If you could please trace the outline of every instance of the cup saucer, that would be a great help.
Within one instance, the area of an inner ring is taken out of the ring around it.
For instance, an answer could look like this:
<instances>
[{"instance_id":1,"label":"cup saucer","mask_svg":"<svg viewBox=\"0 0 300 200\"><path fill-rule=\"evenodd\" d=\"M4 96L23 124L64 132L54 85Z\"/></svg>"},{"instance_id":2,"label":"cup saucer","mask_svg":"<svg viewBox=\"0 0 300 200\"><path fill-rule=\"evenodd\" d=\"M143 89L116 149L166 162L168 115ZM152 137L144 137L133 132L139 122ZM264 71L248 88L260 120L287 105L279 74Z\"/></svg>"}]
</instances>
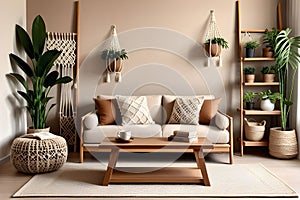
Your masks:
<instances>
[{"instance_id":1,"label":"cup saucer","mask_svg":"<svg viewBox=\"0 0 300 200\"><path fill-rule=\"evenodd\" d=\"M119 137L116 137L115 140L117 143L129 143L133 141L135 139L133 138L128 139L130 140L125 140Z\"/></svg>"}]
</instances>

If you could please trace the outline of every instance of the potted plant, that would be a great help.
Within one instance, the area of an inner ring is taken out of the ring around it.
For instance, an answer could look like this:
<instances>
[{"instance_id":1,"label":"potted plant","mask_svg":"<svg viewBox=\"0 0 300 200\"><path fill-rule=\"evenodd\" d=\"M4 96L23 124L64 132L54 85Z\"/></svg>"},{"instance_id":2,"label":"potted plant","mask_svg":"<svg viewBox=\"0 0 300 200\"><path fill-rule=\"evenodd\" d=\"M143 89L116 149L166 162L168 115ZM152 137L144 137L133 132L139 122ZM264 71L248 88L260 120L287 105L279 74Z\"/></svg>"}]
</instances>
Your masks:
<instances>
[{"instance_id":1,"label":"potted plant","mask_svg":"<svg viewBox=\"0 0 300 200\"><path fill-rule=\"evenodd\" d=\"M110 49L106 49L102 51L101 58L105 60L106 62L107 70L110 72L120 72L122 69L122 60L127 59L128 59L127 53L125 50L125 49L120 50Z\"/></svg>"},{"instance_id":2,"label":"potted plant","mask_svg":"<svg viewBox=\"0 0 300 200\"><path fill-rule=\"evenodd\" d=\"M255 68L250 66L246 67L244 69L245 78L245 81L249 83L253 83L255 79Z\"/></svg>"},{"instance_id":3,"label":"potted plant","mask_svg":"<svg viewBox=\"0 0 300 200\"><path fill-rule=\"evenodd\" d=\"M205 42L205 49L208 53L210 55L214 57L215 56L219 56L221 53L221 49L224 48L222 49L226 49L230 48L228 47L228 43L224 38L216 37L212 38L214 39L207 39Z\"/></svg>"},{"instance_id":4,"label":"potted plant","mask_svg":"<svg viewBox=\"0 0 300 200\"><path fill-rule=\"evenodd\" d=\"M265 34L263 39L263 43L266 44L266 47L263 48L263 56L266 57L273 57L275 45L275 41L278 34L279 33L277 29L276 28L272 28L272 30L270 31L267 29L265 29L265 33L263 34Z\"/></svg>"},{"instance_id":5,"label":"potted plant","mask_svg":"<svg viewBox=\"0 0 300 200\"><path fill-rule=\"evenodd\" d=\"M287 27L287 29L280 31L276 38L275 43L274 56L276 60L276 69L280 85L279 89L280 97L281 124L281 127L276 128L271 128L269 138L269 153L273 156L279 158L291 158L295 157L298 153L296 133L295 129L290 129L287 127L287 123L292 103L293 105L293 92L295 81L295 76L298 68L300 56L298 52L300 45L300 36L290 37L291 29Z\"/></svg>"},{"instance_id":6,"label":"potted plant","mask_svg":"<svg viewBox=\"0 0 300 200\"><path fill-rule=\"evenodd\" d=\"M32 26L32 41L27 32L20 26L16 24L16 34L21 46L25 51L30 60L30 64L25 61L13 53L9 54L10 59L25 73L26 77L18 73L9 73L21 83L24 88L24 91L16 91L27 101L27 109L31 117L33 129L46 129L46 121L49 111L56 105L54 104L48 107L46 106L52 98L49 95L51 88L58 84L71 82L73 80L67 76L59 78L59 72L52 69L54 61L58 58L61 52L57 50L50 50L44 51L44 47L46 38L46 29L44 21L41 16L38 15L34 20Z\"/></svg>"},{"instance_id":7,"label":"potted plant","mask_svg":"<svg viewBox=\"0 0 300 200\"><path fill-rule=\"evenodd\" d=\"M256 92L248 91L249 92L245 92L243 96L243 100L246 104L246 109L249 110L253 110L254 108L254 101L257 95L257 93Z\"/></svg>"},{"instance_id":8,"label":"potted plant","mask_svg":"<svg viewBox=\"0 0 300 200\"><path fill-rule=\"evenodd\" d=\"M271 67L266 66L262 68L261 73L263 74L263 78L264 82L274 82L275 78L276 70L275 66L269 66Z\"/></svg>"},{"instance_id":9,"label":"potted plant","mask_svg":"<svg viewBox=\"0 0 300 200\"><path fill-rule=\"evenodd\" d=\"M251 41L246 42L245 46L246 50L246 56L247 58L251 58L254 57L255 50L258 46L259 48L259 43L257 41L253 40Z\"/></svg>"},{"instance_id":10,"label":"potted plant","mask_svg":"<svg viewBox=\"0 0 300 200\"><path fill-rule=\"evenodd\" d=\"M263 91L258 93L259 97L260 95L261 100L260 104L260 108L265 111L272 111L274 110L276 101L280 99L280 93L276 92L274 93L270 91L272 90L267 90L269 91Z\"/></svg>"}]
</instances>

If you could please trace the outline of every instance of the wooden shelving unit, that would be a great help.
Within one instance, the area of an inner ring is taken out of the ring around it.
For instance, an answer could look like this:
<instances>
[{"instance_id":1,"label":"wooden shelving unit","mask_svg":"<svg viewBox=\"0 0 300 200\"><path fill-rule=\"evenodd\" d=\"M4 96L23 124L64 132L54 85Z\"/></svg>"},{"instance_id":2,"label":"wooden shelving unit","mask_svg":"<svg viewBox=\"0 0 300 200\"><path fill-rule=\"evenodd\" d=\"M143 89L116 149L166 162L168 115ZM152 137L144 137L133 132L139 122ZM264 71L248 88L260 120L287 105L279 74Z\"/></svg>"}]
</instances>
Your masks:
<instances>
[{"instance_id":1,"label":"wooden shelving unit","mask_svg":"<svg viewBox=\"0 0 300 200\"><path fill-rule=\"evenodd\" d=\"M268 142L267 137L260 141L249 141L244 138L244 119L246 116L250 116L253 118L261 116L278 117L280 116L280 110L269 111L255 110L245 110L243 106L244 106L243 98L244 90L249 90L247 89L256 87L263 88L274 88L278 89L279 85L279 82L262 82L246 83L244 80L244 63L256 65L258 61L259 62L266 62L267 64L275 62L275 58L261 57L247 58L243 57L243 53L242 36L243 33L249 33L264 34L266 29L257 30L253 29L241 30L240 9L240 2L243 0L237 0L237 9L238 21L237 25L238 33L239 54L240 66L240 107L237 109L240 114L240 139L239 137L241 154L243 157L244 151L244 147L268 147ZM281 18L280 3L277 9L278 29L281 30L282 28Z\"/></svg>"},{"instance_id":2,"label":"wooden shelving unit","mask_svg":"<svg viewBox=\"0 0 300 200\"><path fill-rule=\"evenodd\" d=\"M258 82L250 83L244 82L243 85L246 86L256 86L254 87L263 86L279 86L279 82L268 82L270 83L264 82Z\"/></svg>"}]
</instances>

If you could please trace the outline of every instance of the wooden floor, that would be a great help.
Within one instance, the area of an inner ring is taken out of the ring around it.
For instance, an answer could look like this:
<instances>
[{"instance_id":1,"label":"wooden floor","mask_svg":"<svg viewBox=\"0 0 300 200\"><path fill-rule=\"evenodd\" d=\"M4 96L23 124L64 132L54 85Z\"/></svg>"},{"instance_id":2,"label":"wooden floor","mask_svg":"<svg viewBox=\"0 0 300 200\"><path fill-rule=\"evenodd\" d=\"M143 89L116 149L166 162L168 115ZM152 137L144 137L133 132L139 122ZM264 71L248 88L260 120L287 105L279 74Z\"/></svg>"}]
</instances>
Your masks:
<instances>
[{"instance_id":1,"label":"wooden floor","mask_svg":"<svg viewBox=\"0 0 300 200\"><path fill-rule=\"evenodd\" d=\"M246 151L245 155L242 157L235 155L235 164L252 163L261 163L283 180L290 186L300 195L300 160L295 159L291 160L280 160L272 158L266 153L249 152ZM15 170L15 168L8 162L0 166L0 200L14 199L10 197L14 193L31 178L31 176L19 173ZM228 162L228 154L210 154L206 157L206 161L209 162L224 164ZM69 156L69 161L74 162L78 162L79 155L76 153L71 153ZM24 199L45 200L49 199L50 200L57 199L59 198L21 198ZM87 155L86 154L85 159L93 159L91 156ZM68 200L72 198L61 198L63 200ZM73 198L79 200L86 198ZM99 198L88 198L91 199L101 199ZM183 155L188 157L192 155ZM168 198L161 198L165 200ZM105 198L108 200L111 198ZM194 198L188 198L192 200ZM213 198L208 198L211 200Z\"/></svg>"}]
</instances>

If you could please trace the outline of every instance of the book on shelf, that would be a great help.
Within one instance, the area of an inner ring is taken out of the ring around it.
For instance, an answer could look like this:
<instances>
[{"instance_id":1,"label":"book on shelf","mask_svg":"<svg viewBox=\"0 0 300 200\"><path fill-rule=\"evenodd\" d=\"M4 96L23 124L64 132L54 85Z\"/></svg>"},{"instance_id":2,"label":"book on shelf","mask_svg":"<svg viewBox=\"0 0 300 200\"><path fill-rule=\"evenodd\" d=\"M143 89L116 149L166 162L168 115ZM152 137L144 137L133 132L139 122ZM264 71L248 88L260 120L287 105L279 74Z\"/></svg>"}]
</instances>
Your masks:
<instances>
[{"instance_id":1,"label":"book on shelf","mask_svg":"<svg viewBox=\"0 0 300 200\"><path fill-rule=\"evenodd\" d=\"M27 138L37 139L39 140L52 139L57 137L58 136L49 132L39 132L37 133L26 134L20 137Z\"/></svg>"},{"instance_id":2,"label":"book on shelf","mask_svg":"<svg viewBox=\"0 0 300 200\"><path fill-rule=\"evenodd\" d=\"M197 131L179 131L177 130L173 132L174 136L179 137L189 137L187 138L194 137L198 137L198 135Z\"/></svg>"}]
</instances>

